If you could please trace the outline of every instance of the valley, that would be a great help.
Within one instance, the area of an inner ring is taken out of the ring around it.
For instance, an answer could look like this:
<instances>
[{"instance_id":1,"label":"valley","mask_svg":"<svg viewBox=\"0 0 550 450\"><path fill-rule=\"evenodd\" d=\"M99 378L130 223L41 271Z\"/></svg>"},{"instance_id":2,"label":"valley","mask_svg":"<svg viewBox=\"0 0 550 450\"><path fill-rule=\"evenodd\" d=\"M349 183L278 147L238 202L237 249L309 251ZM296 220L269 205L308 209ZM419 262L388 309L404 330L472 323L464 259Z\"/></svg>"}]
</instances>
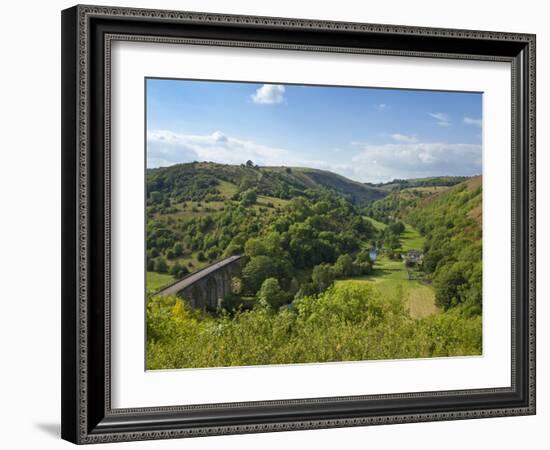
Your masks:
<instances>
[{"instance_id":1,"label":"valley","mask_svg":"<svg viewBox=\"0 0 550 450\"><path fill-rule=\"evenodd\" d=\"M327 171L293 167L258 167L251 160L238 166L199 162L147 170L147 286L148 368L203 367L325 361L464 355L481 353L481 177L435 177L376 184L360 183ZM199 302L175 296L155 295L167 286L231 255L243 255L240 271L227 279L224 289L198 294ZM435 330L443 330L449 336L435 341Z\"/></svg>"}]
</instances>

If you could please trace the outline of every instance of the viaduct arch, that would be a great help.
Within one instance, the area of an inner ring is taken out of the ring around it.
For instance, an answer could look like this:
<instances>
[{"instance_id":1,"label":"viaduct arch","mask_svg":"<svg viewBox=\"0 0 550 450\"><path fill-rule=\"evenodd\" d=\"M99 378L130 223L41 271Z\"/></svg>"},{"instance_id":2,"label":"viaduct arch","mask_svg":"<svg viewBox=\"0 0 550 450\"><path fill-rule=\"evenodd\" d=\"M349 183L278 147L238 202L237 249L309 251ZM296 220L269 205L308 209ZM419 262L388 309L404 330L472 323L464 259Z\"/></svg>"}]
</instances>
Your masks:
<instances>
[{"instance_id":1,"label":"viaduct arch","mask_svg":"<svg viewBox=\"0 0 550 450\"><path fill-rule=\"evenodd\" d=\"M177 295L187 300L192 307L203 309L216 309L225 295L229 293L231 289L231 279L240 269L242 261L243 255L234 255L214 263L186 276L158 292L157 295Z\"/></svg>"}]
</instances>

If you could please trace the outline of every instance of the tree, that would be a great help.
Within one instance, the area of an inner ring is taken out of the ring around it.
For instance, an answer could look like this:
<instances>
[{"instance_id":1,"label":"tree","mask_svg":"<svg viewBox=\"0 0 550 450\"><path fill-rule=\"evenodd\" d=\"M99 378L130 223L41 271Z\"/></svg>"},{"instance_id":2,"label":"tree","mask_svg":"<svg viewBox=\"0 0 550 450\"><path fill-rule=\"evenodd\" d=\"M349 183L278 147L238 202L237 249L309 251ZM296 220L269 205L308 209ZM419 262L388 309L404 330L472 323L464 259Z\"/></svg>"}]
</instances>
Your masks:
<instances>
[{"instance_id":1,"label":"tree","mask_svg":"<svg viewBox=\"0 0 550 450\"><path fill-rule=\"evenodd\" d=\"M353 258L347 254L343 254L345 255L340 255L334 265L334 272L337 277L346 277L353 276L355 271L354 263L353 262Z\"/></svg>"},{"instance_id":2,"label":"tree","mask_svg":"<svg viewBox=\"0 0 550 450\"><path fill-rule=\"evenodd\" d=\"M437 305L447 310L462 303L465 299L464 297L465 291L468 287L468 282L466 274L466 264L462 262L458 262L453 264L446 264L439 268L434 279L434 285L436 296L436 301Z\"/></svg>"},{"instance_id":3,"label":"tree","mask_svg":"<svg viewBox=\"0 0 550 450\"><path fill-rule=\"evenodd\" d=\"M217 247L212 247L206 252L206 256L209 261L215 260L218 256L219 255L219 251Z\"/></svg>"},{"instance_id":4,"label":"tree","mask_svg":"<svg viewBox=\"0 0 550 450\"><path fill-rule=\"evenodd\" d=\"M248 291L255 294L260 288L264 280L271 277L277 277L279 271L272 259L264 255L260 255L251 258L242 271L243 280Z\"/></svg>"},{"instance_id":5,"label":"tree","mask_svg":"<svg viewBox=\"0 0 550 450\"><path fill-rule=\"evenodd\" d=\"M155 260L155 264L154 267L156 272L161 273L166 273L168 270L168 266L166 261L164 257L159 257Z\"/></svg>"},{"instance_id":6,"label":"tree","mask_svg":"<svg viewBox=\"0 0 550 450\"><path fill-rule=\"evenodd\" d=\"M160 204L162 201L163 197L162 193L157 191L154 191L150 193L150 198L152 203L155 204Z\"/></svg>"},{"instance_id":7,"label":"tree","mask_svg":"<svg viewBox=\"0 0 550 450\"><path fill-rule=\"evenodd\" d=\"M388 230L392 233L396 235L399 235L405 231L405 226L402 221L398 221L393 223L388 226Z\"/></svg>"},{"instance_id":8,"label":"tree","mask_svg":"<svg viewBox=\"0 0 550 450\"><path fill-rule=\"evenodd\" d=\"M286 295L280 287L279 282L276 278L268 278L264 280L258 293L258 297L260 301L264 304L268 305L275 309L277 309L281 306L286 303Z\"/></svg>"},{"instance_id":9,"label":"tree","mask_svg":"<svg viewBox=\"0 0 550 450\"><path fill-rule=\"evenodd\" d=\"M283 248L282 235L274 230L260 237L248 239L245 245L245 254L250 257L262 255L281 258L286 256Z\"/></svg>"},{"instance_id":10,"label":"tree","mask_svg":"<svg viewBox=\"0 0 550 450\"><path fill-rule=\"evenodd\" d=\"M251 160L247 160L246 163L246 167L251 168L255 167L254 166L254 164Z\"/></svg>"},{"instance_id":11,"label":"tree","mask_svg":"<svg viewBox=\"0 0 550 450\"><path fill-rule=\"evenodd\" d=\"M257 195L255 189L251 188L244 191L240 194L240 200L242 205L245 206L250 206L256 203L257 197Z\"/></svg>"},{"instance_id":12,"label":"tree","mask_svg":"<svg viewBox=\"0 0 550 450\"><path fill-rule=\"evenodd\" d=\"M183 253L183 247L181 243L180 242L176 242L174 245L173 249L172 249L175 256L176 257L178 257L182 255Z\"/></svg>"},{"instance_id":13,"label":"tree","mask_svg":"<svg viewBox=\"0 0 550 450\"><path fill-rule=\"evenodd\" d=\"M329 264L321 264L316 266L315 266L312 272L312 283L315 289L319 293L325 291L333 282L335 278L335 274Z\"/></svg>"},{"instance_id":14,"label":"tree","mask_svg":"<svg viewBox=\"0 0 550 450\"><path fill-rule=\"evenodd\" d=\"M171 267L169 273L175 277L178 278L182 278L189 273L189 270L185 267L181 265L177 260Z\"/></svg>"},{"instance_id":15,"label":"tree","mask_svg":"<svg viewBox=\"0 0 550 450\"><path fill-rule=\"evenodd\" d=\"M366 275L371 273L372 269L372 261L370 257L369 251L365 248L360 251L357 255L354 262L355 267L357 272L362 275Z\"/></svg>"},{"instance_id":16,"label":"tree","mask_svg":"<svg viewBox=\"0 0 550 450\"><path fill-rule=\"evenodd\" d=\"M386 237L384 241L384 246L388 248L392 252L398 249L401 245L399 240L397 236L391 233L386 235Z\"/></svg>"}]
</instances>

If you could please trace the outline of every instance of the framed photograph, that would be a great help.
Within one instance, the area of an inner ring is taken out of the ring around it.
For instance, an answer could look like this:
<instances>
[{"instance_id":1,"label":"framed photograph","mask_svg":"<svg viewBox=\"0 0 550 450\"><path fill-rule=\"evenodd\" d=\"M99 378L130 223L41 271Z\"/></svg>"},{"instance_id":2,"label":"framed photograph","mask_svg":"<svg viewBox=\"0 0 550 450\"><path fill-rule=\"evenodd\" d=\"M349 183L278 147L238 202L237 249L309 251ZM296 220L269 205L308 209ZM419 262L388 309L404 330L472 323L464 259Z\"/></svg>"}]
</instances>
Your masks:
<instances>
[{"instance_id":1,"label":"framed photograph","mask_svg":"<svg viewBox=\"0 0 550 450\"><path fill-rule=\"evenodd\" d=\"M535 414L535 35L90 6L76 6L62 12L62 437L76 444Z\"/></svg>"}]
</instances>

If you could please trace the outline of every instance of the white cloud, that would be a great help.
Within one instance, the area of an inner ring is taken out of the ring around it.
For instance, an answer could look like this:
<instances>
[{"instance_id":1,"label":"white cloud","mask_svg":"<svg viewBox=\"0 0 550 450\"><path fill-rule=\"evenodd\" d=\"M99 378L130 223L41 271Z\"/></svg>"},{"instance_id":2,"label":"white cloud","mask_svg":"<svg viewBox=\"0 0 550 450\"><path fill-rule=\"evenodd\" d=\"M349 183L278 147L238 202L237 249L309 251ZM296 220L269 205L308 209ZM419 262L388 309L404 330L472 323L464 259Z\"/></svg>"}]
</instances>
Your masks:
<instances>
[{"instance_id":1,"label":"white cloud","mask_svg":"<svg viewBox=\"0 0 550 450\"><path fill-rule=\"evenodd\" d=\"M443 127L447 127L451 125L450 117L447 114L439 112L434 112L436 113L428 113L432 118L436 119L438 125Z\"/></svg>"},{"instance_id":2,"label":"white cloud","mask_svg":"<svg viewBox=\"0 0 550 450\"><path fill-rule=\"evenodd\" d=\"M343 148L333 160L309 158L302 156L298 152L283 148L273 147L248 140L231 137L218 130L208 135L189 135L176 133L166 130L155 130L148 133L147 140L147 167L151 168L195 161L211 161L226 164L242 164L249 159L261 166L283 166L308 167L332 171L358 181L380 182L389 181L395 178L411 178L441 175L472 175L481 173L481 146L470 144L425 143L397 141L393 143L374 145L356 142L352 150Z\"/></svg>"},{"instance_id":3,"label":"white cloud","mask_svg":"<svg viewBox=\"0 0 550 450\"><path fill-rule=\"evenodd\" d=\"M375 104L373 105L375 109L377 109L379 111L383 111L387 109L388 107L388 105L384 103L378 103L380 104Z\"/></svg>"},{"instance_id":4,"label":"white cloud","mask_svg":"<svg viewBox=\"0 0 550 450\"><path fill-rule=\"evenodd\" d=\"M463 122L468 125L472 125L480 127L482 126L482 120L468 117L464 117Z\"/></svg>"},{"instance_id":5,"label":"white cloud","mask_svg":"<svg viewBox=\"0 0 550 450\"><path fill-rule=\"evenodd\" d=\"M412 136L404 135L399 133L395 133L391 135L392 139L398 142L407 143L415 143L418 141L416 137Z\"/></svg>"},{"instance_id":6,"label":"white cloud","mask_svg":"<svg viewBox=\"0 0 550 450\"><path fill-rule=\"evenodd\" d=\"M148 133L147 140L147 167L151 168L195 161L210 161L227 164L240 164L250 159L256 164L264 166L269 165L305 166L331 169L327 165L317 161L312 161L296 157L296 152L292 152L285 149L273 147L246 140L230 137L219 131L206 135L188 135L175 133L167 130L155 130Z\"/></svg>"},{"instance_id":7,"label":"white cloud","mask_svg":"<svg viewBox=\"0 0 550 450\"><path fill-rule=\"evenodd\" d=\"M470 144L452 144L441 142L429 142L427 143L404 143L373 145L366 144L362 150L351 158L354 178L358 180L378 182L389 181L395 178L412 178L442 175L473 175L481 173L481 160L482 154L480 145Z\"/></svg>"},{"instance_id":8,"label":"white cloud","mask_svg":"<svg viewBox=\"0 0 550 450\"><path fill-rule=\"evenodd\" d=\"M264 84L262 87L258 88L254 94L250 96L254 102L258 104L275 104L282 103L284 100L285 87L281 85L271 84Z\"/></svg>"}]
</instances>

